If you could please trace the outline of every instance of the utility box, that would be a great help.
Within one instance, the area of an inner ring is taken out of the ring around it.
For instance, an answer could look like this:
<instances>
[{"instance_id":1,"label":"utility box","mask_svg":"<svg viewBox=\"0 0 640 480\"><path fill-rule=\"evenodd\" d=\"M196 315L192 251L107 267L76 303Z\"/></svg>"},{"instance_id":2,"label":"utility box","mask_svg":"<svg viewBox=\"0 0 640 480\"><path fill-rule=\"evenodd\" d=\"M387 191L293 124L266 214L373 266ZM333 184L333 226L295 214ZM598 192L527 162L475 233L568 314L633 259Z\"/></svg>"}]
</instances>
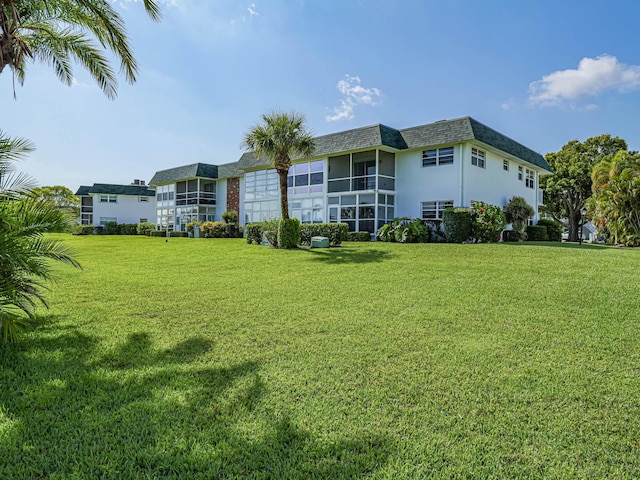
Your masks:
<instances>
[{"instance_id":1,"label":"utility box","mask_svg":"<svg viewBox=\"0 0 640 480\"><path fill-rule=\"evenodd\" d=\"M315 236L311 238L311 248L329 248L329 239L326 237L319 236Z\"/></svg>"},{"instance_id":2,"label":"utility box","mask_svg":"<svg viewBox=\"0 0 640 480\"><path fill-rule=\"evenodd\" d=\"M198 224L195 224L194 226L193 237L196 238L200 238L200 229Z\"/></svg>"}]
</instances>

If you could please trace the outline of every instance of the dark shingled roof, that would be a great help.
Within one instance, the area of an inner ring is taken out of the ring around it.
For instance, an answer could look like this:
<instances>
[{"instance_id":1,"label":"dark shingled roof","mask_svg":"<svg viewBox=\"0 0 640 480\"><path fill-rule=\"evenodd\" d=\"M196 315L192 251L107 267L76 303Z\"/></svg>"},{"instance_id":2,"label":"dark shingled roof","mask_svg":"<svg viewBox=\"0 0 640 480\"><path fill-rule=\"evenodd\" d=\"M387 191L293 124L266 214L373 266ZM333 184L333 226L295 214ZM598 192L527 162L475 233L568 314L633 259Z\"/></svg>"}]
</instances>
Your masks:
<instances>
[{"instance_id":1,"label":"dark shingled roof","mask_svg":"<svg viewBox=\"0 0 640 480\"><path fill-rule=\"evenodd\" d=\"M237 168L238 162L227 163L229 164L218 165L218 179L223 179L243 176L243 172Z\"/></svg>"},{"instance_id":2,"label":"dark shingled roof","mask_svg":"<svg viewBox=\"0 0 640 480\"><path fill-rule=\"evenodd\" d=\"M218 178L218 166L209 164L199 163L188 165L173 168L156 172L155 174L149 183L151 185L156 185L170 183L180 180L189 179L198 177L203 178L209 178L213 179Z\"/></svg>"},{"instance_id":3,"label":"dark shingled roof","mask_svg":"<svg viewBox=\"0 0 640 480\"><path fill-rule=\"evenodd\" d=\"M316 138L316 149L313 156L326 156L360 149L384 146L402 150L457 143L476 140L505 152L543 169L551 173L551 169L542 155L490 128L470 117L463 117L458 119L438 121L430 124L399 130L379 124L322 136ZM270 161L265 158L256 158L249 152L245 152L237 163L237 169L248 170L270 166Z\"/></svg>"},{"instance_id":4,"label":"dark shingled roof","mask_svg":"<svg viewBox=\"0 0 640 480\"><path fill-rule=\"evenodd\" d=\"M76 193L76 195L104 194L117 195L148 196L155 196L155 190L150 189L146 186L134 185L99 184L97 183L90 187L81 186Z\"/></svg>"}]
</instances>

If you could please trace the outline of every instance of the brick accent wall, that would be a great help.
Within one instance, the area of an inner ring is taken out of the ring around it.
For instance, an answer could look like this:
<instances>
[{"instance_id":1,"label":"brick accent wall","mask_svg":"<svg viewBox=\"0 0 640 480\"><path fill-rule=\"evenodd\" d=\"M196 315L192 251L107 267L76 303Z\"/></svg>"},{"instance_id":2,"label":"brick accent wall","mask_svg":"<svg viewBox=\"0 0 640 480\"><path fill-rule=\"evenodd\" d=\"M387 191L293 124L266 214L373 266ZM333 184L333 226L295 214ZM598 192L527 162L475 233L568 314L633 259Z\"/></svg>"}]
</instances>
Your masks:
<instances>
[{"instance_id":1,"label":"brick accent wall","mask_svg":"<svg viewBox=\"0 0 640 480\"><path fill-rule=\"evenodd\" d=\"M226 199L227 211L235 210L236 212L240 213L240 185L239 178L229 178L227 181L227 197Z\"/></svg>"}]
</instances>

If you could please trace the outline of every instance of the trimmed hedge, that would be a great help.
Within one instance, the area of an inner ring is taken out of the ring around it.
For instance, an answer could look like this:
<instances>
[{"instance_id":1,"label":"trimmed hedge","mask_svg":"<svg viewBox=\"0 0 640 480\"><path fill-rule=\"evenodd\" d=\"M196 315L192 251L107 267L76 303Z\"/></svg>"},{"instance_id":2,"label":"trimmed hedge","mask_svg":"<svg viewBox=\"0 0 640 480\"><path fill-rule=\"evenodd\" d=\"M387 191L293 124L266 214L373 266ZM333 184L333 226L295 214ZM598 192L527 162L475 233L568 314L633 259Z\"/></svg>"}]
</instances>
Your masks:
<instances>
[{"instance_id":1,"label":"trimmed hedge","mask_svg":"<svg viewBox=\"0 0 640 480\"><path fill-rule=\"evenodd\" d=\"M263 223L259 222L257 223L250 223L245 226L246 238L248 244L256 243L257 244L261 244L262 240L263 228Z\"/></svg>"},{"instance_id":2,"label":"trimmed hedge","mask_svg":"<svg viewBox=\"0 0 640 480\"><path fill-rule=\"evenodd\" d=\"M446 240L451 243L461 243L466 241L472 236L472 228L471 209L463 207L452 207L444 210L442 223Z\"/></svg>"},{"instance_id":3,"label":"trimmed hedge","mask_svg":"<svg viewBox=\"0 0 640 480\"><path fill-rule=\"evenodd\" d=\"M166 231L162 230L161 231L155 230L149 230L151 231L147 231L146 235L148 236L155 237L162 237L166 236Z\"/></svg>"},{"instance_id":4,"label":"trimmed hedge","mask_svg":"<svg viewBox=\"0 0 640 480\"><path fill-rule=\"evenodd\" d=\"M93 234L95 228L91 225L78 225L75 232L74 231L74 235L89 235Z\"/></svg>"},{"instance_id":5,"label":"trimmed hedge","mask_svg":"<svg viewBox=\"0 0 640 480\"><path fill-rule=\"evenodd\" d=\"M170 233L170 237L188 237L188 232L178 231L171 231Z\"/></svg>"},{"instance_id":6,"label":"trimmed hedge","mask_svg":"<svg viewBox=\"0 0 640 480\"><path fill-rule=\"evenodd\" d=\"M136 230L138 235L146 235L148 231L155 231L156 227L157 226L153 223L149 222L143 222L139 224L138 223Z\"/></svg>"},{"instance_id":7,"label":"trimmed hedge","mask_svg":"<svg viewBox=\"0 0 640 480\"><path fill-rule=\"evenodd\" d=\"M548 241L549 238L546 226L535 225L537 226L529 226L526 228L527 240L532 241Z\"/></svg>"},{"instance_id":8,"label":"trimmed hedge","mask_svg":"<svg viewBox=\"0 0 640 480\"><path fill-rule=\"evenodd\" d=\"M502 236L503 242L517 242L521 241L521 233L513 230L506 230L502 232Z\"/></svg>"},{"instance_id":9,"label":"trimmed hedge","mask_svg":"<svg viewBox=\"0 0 640 480\"><path fill-rule=\"evenodd\" d=\"M347 240L349 233L356 233L348 231L348 225L345 223L322 223L318 224L302 224L300 232L300 245L311 245L311 238L316 236L328 237L330 246L340 246L342 242Z\"/></svg>"},{"instance_id":10,"label":"trimmed hedge","mask_svg":"<svg viewBox=\"0 0 640 480\"><path fill-rule=\"evenodd\" d=\"M346 241L353 242L366 242L371 241L371 234L368 232L348 232Z\"/></svg>"},{"instance_id":11,"label":"trimmed hedge","mask_svg":"<svg viewBox=\"0 0 640 480\"><path fill-rule=\"evenodd\" d=\"M547 228L548 241L555 241L559 242L562 241L562 235L563 227L562 223L553 220L547 219L541 219L537 221L537 226L543 226Z\"/></svg>"},{"instance_id":12,"label":"trimmed hedge","mask_svg":"<svg viewBox=\"0 0 640 480\"><path fill-rule=\"evenodd\" d=\"M290 218L286 219L283 219L278 222L277 239L278 248L289 249L296 248L300 243L300 220L296 218Z\"/></svg>"}]
</instances>

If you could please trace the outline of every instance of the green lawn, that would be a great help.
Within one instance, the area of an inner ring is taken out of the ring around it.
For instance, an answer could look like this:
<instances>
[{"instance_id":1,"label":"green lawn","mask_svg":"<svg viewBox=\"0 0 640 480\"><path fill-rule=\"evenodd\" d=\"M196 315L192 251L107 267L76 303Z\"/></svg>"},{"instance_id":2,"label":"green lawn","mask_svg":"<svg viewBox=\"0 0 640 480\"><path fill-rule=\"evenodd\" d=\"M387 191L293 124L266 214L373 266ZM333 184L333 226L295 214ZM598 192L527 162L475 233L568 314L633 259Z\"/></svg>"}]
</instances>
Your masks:
<instances>
[{"instance_id":1,"label":"green lawn","mask_svg":"<svg viewBox=\"0 0 640 480\"><path fill-rule=\"evenodd\" d=\"M52 309L41 311L41 323L18 344L2 347L0 382L0 478L501 478L638 478L640 474L640 249L618 249L587 245L541 244L443 245L347 244L337 249L282 251L247 244L242 240L123 237L68 237L85 270L56 267L59 279L48 295Z\"/></svg>"}]
</instances>

